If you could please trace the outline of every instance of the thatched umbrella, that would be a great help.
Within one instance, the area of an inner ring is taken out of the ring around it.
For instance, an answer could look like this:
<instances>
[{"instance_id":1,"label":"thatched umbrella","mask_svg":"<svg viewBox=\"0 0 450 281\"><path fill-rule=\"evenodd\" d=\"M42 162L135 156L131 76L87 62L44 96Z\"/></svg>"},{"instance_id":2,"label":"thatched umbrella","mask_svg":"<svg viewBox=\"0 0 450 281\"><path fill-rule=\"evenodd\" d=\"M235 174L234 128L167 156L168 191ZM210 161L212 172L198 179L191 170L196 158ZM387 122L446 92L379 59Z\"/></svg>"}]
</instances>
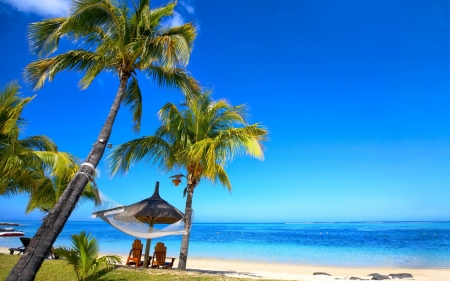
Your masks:
<instances>
[{"instance_id":1,"label":"thatched umbrella","mask_svg":"<svg viewBox=\"0 0 450 281\"><path fill-rule=\"evenodd\" d=\"M155 224L171 224L181 220L185 215L179 210L161 198L159 194L159 183L157 180L156 184L154 194L150 197L141 201L128 206L124 210L123 214L132 215L141 222L148 223L151 230ZM151 241L151 239L147 239L144 262L144 267L147 267L149 263L148 259Z\"/></svg>"}]
</instances>

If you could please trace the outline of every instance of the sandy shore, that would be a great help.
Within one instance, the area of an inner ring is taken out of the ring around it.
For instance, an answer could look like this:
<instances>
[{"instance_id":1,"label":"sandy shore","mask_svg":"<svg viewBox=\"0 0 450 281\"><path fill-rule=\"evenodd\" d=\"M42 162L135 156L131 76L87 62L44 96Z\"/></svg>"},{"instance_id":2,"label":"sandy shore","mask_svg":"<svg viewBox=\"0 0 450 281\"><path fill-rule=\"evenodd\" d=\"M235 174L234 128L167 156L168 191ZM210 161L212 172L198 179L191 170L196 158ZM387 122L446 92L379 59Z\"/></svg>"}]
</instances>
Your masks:
<instances>
[{"instance_id":1,"label":"sandy shore","mask_svg":"<svg viewBox=\"0 0 450 281\"><path fill-rule=\"evenodd\" d=\"M450 268L440 269L397 268L381 267L334 267L328 266L285 264L229 260L192 258L191 256L188 260L188 269L206 273L223 275L233 277L268 279L290 280L317 281L350 280L350 277L358 277L364 280L369 280L372 278L367 274L376 273L386 275L398 273L409 273L413 275L414 279L402 279L405 280L430 281L443 281L450 280ZM325 272L333 276L325 276L311 275L315 272ZM0 246L0 253L9 253L8 249ZM126 260L127 256L122 256L122 261Z\"/></svg>"}]
</instances>

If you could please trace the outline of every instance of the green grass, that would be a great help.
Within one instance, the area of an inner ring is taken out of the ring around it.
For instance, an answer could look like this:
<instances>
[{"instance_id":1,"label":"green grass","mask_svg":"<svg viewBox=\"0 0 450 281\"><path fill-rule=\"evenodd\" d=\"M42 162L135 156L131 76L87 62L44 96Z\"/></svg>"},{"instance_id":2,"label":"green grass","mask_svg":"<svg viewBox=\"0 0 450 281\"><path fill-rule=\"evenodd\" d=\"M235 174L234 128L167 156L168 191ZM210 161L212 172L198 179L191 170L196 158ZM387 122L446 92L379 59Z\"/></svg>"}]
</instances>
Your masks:
<instances>
[{"instance_id":1,"label":"green grass","mask_svg":"<svg viewBox=\"0 0 450 281\"><path fill-rule=\"evenodd\" d=\"M234 280L239 281L248 280L255 281L255 279L248 279L236 278L198 272L188 271L153 269L146 270L120 267L118 267L108 272L101 272L94 278L91 280L106 281L127 281L125 280L142 281L154 280L161 281L182 281L186 280L201 281L229 281ZM63 260L45 260L40 269L36 277L35 281L59 281L63 280L68 281L78 281L72 267ZM16 255L0 254L0 280L5 280L9 272L20 258Z\"/></svg>"}]
</instances>

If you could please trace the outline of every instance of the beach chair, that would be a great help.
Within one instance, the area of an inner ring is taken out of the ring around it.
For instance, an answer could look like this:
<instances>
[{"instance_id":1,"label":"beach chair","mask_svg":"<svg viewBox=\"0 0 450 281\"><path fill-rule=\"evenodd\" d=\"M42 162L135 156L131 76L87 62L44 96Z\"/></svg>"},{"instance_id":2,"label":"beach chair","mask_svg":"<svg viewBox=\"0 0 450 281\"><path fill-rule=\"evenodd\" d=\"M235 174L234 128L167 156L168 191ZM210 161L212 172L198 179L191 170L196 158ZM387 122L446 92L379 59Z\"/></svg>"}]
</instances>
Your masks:
<instances>
[{"instance_id":1,"label":"beach chair","mask_svg":"<svg viewBox=\"0 0 450 281\"><path fill-rule=\"evenodd\" d=\"M135 265L135 267L139 267L143 266L143 261L141 261L142 251L143 246L140 240L139 239L135 239L132 245L132 249L130 251L128 258L127 257L126 265Z\"/></svg>"},{"instance_id":2,"label":"beach chair","mask_svg":"<svg viewBox=\"0 0 450 281\"><path fill-rule=\"evenodd\" d=\"M155 247L155 251L153 255L152 263L151 268L159 268L161 267L165 269L172 268L173 265L176 258L170 258L166 257L167 247L165 247L164 243L160 242L158 242ZM166 259L172 260L170 262L166 262Z\"/></svg>"},{"instance_id":3,"label":"beach chair","mask_svg":"<svg viewBox=\"0 0 450 281\"><path fill-rule=\"evenodd\" d=\"M60 257L58 253L54 251L56 249L53 247L52 246L50 252L47 253L46 256L47 259L59 259Z\"/></svg>"},{"instance_id":4,"label":"beach chair","mask_svg":"<svg viewBox=\"0 0 450 281\"><path fill-rule=\"evenodd\" d=\"M19 255L24 252L24 251L28 245L31 239L32 238L20 237L20 241L21 241L23 246L22 246L15 248L9 248L10 254L13 255L15 251L16 251L20 252L16 255Z\"/></svg>"}]
</instances>

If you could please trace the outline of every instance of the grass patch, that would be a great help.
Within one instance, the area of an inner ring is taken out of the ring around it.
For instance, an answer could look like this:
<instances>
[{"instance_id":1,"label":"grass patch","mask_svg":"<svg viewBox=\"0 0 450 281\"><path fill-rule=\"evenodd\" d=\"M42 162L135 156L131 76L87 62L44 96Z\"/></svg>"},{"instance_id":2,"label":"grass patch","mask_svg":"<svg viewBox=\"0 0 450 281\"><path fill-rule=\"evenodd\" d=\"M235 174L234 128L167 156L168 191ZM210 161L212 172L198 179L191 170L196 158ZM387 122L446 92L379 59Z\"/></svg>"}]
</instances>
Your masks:
<instances>
[{"instance_id":1,"label":"grass patch","mask_svg":"<svg viewBox=\"0 0 450 281\"><path fill-rule=\"evenodd\" d=\"M91 280L106 281L125 281L129 280L138 281L146 281L150 280L163 281L182 281L186 280L199 281L229 281L236 280L240 281L247 280L255 281L256 279L235 278L218 275L190 271L168 270L148 269L150 270L140 269L137 270L132 268L118 267L108 272L103 271ZM77 277L73 270L72 266L68 265L66 261L62 260L45 260L36 276L36 281L59 281L63 280L68 281L77 281ZM0 254L0 280L5 280L10 271L18 261L20 256L16 255Z\"/></svg>"}]
</instances>

